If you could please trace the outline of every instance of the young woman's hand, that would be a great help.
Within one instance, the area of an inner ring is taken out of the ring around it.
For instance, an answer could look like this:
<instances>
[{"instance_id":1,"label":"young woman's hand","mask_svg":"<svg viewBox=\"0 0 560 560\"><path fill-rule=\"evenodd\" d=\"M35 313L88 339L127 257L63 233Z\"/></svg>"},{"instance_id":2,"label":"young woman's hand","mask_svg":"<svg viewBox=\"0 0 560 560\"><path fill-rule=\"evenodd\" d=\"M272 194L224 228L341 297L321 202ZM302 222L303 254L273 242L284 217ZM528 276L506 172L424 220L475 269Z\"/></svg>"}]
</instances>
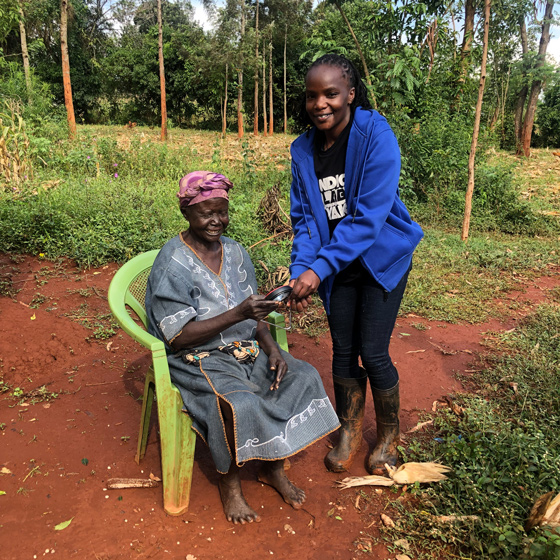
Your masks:
<instances>
[{"instance_id":1,"label":"young woman's hand","mask_svg":"<svg viewBox=\"0 0 560 560\"><path fill-rule=\"evenodd\" d=\"M290 282L292 289L291 299L296 301L306 299L316 292L320 284L320 280L316 273L313 270L309 269Z\"/></svg>"},{"instance_id":2,"label":"young woman's hand","mask_svg":"<svg viewBox=\"0 0 560 560\"><path fill-rule=\"evenodd\" d=\"M269 368L277 374L274 381L270 388L271 391L277 390L279 386L287 371L287 365L285 361L282 357L278 349L274 347L271 351L269 355Z\"/></svg>"}]
</instances>

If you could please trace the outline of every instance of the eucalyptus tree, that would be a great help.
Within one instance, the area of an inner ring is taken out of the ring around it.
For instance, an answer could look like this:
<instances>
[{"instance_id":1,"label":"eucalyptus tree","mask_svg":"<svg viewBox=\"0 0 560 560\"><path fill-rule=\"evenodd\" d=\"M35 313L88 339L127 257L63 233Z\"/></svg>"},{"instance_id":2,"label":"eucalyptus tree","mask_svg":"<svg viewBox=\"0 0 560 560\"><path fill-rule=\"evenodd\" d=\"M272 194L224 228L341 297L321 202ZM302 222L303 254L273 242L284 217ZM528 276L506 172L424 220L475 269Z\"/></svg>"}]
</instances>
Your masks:
<instances>
[{"instance_id":1,"label":"eucalyptus tree","mask_svg":"<svg viewBox=\"0 0 560 560\"><path fill-rule=\"evenodd\" d=\"M543 78L541 71L545 69L547 48L550 40L550 26L553 16L554 0L547 0L542 19L541 35L537 55L535 62L534 69L536 76L531 85L521 132L521 138L517 150L517 154L524 154L527 158L530 154L530 148L536 109L538 98L542 88L543 82Z\"/></svg>"},{"instance_id":2,"label":"eucalyptus tree","mask_svg":"<svg viewBox=\"0 0 560 560\"><path fill-rule=\"evenodd\" d=\"M76 137L76 124L73 104L68 47L68 0L61 0L60 29L60 41L61 51L62 73L64 88L64 99L66 108L70 139Z\"/></svg>"}]
</instances>

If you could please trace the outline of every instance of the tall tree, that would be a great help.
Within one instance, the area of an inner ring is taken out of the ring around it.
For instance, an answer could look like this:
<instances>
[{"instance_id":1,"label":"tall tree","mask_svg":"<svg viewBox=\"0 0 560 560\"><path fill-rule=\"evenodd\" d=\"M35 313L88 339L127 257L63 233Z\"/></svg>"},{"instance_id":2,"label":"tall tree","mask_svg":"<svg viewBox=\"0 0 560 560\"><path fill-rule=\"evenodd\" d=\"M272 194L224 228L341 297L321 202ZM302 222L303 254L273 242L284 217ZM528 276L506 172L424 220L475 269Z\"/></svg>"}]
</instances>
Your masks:
<instances>
[{"instance_id":1,"label":"tall tree","mask_svg":"<svg viewBox=\"0 0 560 560\"><path fill-rule=\"evenodd\" d=\"M284 40L283 63L283 106L284 114L283 131L285 135L287 132L287 33L288 27L286 22L285 27Z\"/></svg>"},{"instance_id":2,"label":"tall tree","mask_svg":"<svg viewBox=\"0 0 560 560\"><path fill-rule=\"evenodd\" d=\"M19 0L18 6L19 10L20 18L19 20L20 36L23 64L27 91L28 103L31 103L31 97L32 87L31 76L27 43L27 38L25 24L25 15L23 9L23 0Z\"/></svg>"},{"instance_id":3,"label":"tall tree","mask_svg":"<svg viewBox=\"0 0 560 560\"><path fill-rule=\"evenodd\" d=\"M537 77L532 83L528 99L521 135L521 149L524 156L529 158L531 140L536 108L538 99L543 83L542 77L538 77L538 71L544 67L546 60L546 53L550 38L550 25L553 13L554 0L547 0L543 19L541 35L537 59L535 66L537 73ZM517 155L522 155L518 147Z\"/></svg>"},{"instance_id":4,"label":"tall tree","mask_svg":"<svg viewBox=\"0 0 560 560\"><path fill-rule=\"evenodd\" d=\"M244 134L243 113L243 68L244 60L243 51L245 32L245 0L239 0L239 4L241 9L240 41L240 54L238 72L238 88L237 109L238 131L238 138L242 138Z\"/></svg>"},{"instance_id":5,"label":"tall tree","mask_svg":"<svg viewBox=\"0 0 560 560\"><path fill-rule=\"evenodd\" d=\"M526 25L524 16L522 14L520 24L520 33L523 61L522 59L523 69L523 84L517 96L514 115L514 130L516 146L516 153L521 153L522 149L522 136L523 114L529 88L526 79L526 75L525 68L527 61L529 51Z\"/></svg>"},{"instance_id":6,"label":"tall tree","mask_svg":"<svg viewBox=\"0 0 560 560\"><path fill-rule=\"evenodd\" d=\"M344 11L341 4L340 0L334 0L337 7L352 37L361 60L365 78L368 86L368 91L373 107L377 109L377 104L373 90L372 82L365 57L360 44L357 38L353 28Z\"/></svg>"},{"instance_id":7,"label":"tall tree","mask_svg":"<svg viewBox=\"0 0 560 560\"><path fill-rule=\"evenodd\" d=\"M266 95L266 40L263 35L263 46L262 65L263 87L262 94L263 114L264 136L267 136L267 118Z\"/></svg>"},{"instance_id":8,"label":"tall tree","mask_svg":"<svg viewBox=\"0 0 560 560\"><path fill-rule=\"evenodd\" d=\"M60 37L62 69L64 92L64 97L67 115L67 119L69 127L69 135L72 140L76 135L76 125L72 95L72 90L70 74L70 67L68 49L68 0L61 0Z\"/></svg>"},{"instance_id":9,"label":"tall tree","mask_svg":"<svg viewBox=\"0 0 560 560\"><path fill-rule=\"evenodd\" d=\"M273 136L273 128L274 124L273 113L273 59L272 54L273 52L272 39L269 44L269 136Z\"/></svg>"},{"instance_id":10,"label":"tall tree","mask_svg":"<svg viewBox=\"0 0 560 560\"><path fill-rule=\"evenodd\" d=\"M475 112L475 118L471 146L468 163L468 181L465 202L465 207L463 225L461 239L465 242L468 238L472 205L472 199L474 188L475 158L479 132L486 76L486 70L488 50L489 24L490 16L491 0L485 0L484 15L484 25L483 48L478 95Z\"/></svg>"},{"instance_id":11,"label":"tall tree","mask_svg":"<svg viewBox=\"0 0 560 560\"><path fill-rule=\"evenodd\" d=\"M161 106L161 141L167 141L167 110L166 99L165 76L163 46L162 15L162 9L161 0L157 0L158 35L158 50L159 66L160 84Z\"/></svg>"},{"instance_id":12,"label":"tall tree","mask_svg":"<svg viewBox=\"0 0 560 560\"><path fill-rule=\"evenodd\" d=\"M259 92L259 73L258 69L259 53L259 0L256 0L255 13L256 13L255 20L255 65L254 88L254 135L258 136L259 130L258 132L259 110L258 108L259 104L259 100L258 96Z\"/></svg>"}]
</instances>

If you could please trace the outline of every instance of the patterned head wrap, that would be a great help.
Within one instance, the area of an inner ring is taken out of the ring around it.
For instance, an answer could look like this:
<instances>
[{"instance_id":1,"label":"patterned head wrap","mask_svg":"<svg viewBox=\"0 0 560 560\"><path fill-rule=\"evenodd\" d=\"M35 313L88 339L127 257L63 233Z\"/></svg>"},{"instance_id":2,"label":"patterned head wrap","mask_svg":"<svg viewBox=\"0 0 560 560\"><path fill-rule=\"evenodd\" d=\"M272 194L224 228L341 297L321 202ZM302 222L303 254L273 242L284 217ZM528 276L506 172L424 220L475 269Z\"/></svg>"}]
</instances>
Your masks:
<instances>
[{"instance_id":1,"label":"patterned head wrap","mask_svg":"<svg viewBox=\"0 0 560 560\"><path fill-rule=\"evenodd\" d=\"M195 171L183 177L179 183L179 192L176 194L179 199L181 209L212 198L221 197L229 201L228 190L234 186L229 179L223 175L208 171Z\"/></svg>"}]
</instances>

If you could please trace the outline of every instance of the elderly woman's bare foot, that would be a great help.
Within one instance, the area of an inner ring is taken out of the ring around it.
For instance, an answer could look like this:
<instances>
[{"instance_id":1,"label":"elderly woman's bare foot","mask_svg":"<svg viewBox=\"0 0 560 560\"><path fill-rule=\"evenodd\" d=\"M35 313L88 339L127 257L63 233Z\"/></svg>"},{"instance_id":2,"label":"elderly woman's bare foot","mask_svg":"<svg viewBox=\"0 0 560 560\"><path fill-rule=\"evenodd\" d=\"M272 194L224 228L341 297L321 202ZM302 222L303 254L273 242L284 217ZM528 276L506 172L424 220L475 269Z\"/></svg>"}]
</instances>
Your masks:
<instances>
[{"instance_id":1,"label":"elderly woman's bare foot","mask_svg":"<svg viewBox=\"0 0 560 560\"><path fill-rule=\"evenodd\" d=\"M219 481L219 489L225 515L228 521L237 524L253 523L253 521L260 522L261 518L258 515L247 503L242 493L240 481L238 473L234 472L222 476Z\"/></svg>"},{"instance_id":2,"label":"elderly woman's bare foot","mask_svg":"<svg viewBox=\"0 0 560 560\"><path fill-rule=\"evenodd\" d=\"M283 498L285 502L292 506L295 509L300 509L303 505L306 499L306 495L304 491L293 484L288 478L284 469L284 460L267 462L261 467L257 478L261 482L271 486L277 490Z\"/></svg>"}]
</instances>

